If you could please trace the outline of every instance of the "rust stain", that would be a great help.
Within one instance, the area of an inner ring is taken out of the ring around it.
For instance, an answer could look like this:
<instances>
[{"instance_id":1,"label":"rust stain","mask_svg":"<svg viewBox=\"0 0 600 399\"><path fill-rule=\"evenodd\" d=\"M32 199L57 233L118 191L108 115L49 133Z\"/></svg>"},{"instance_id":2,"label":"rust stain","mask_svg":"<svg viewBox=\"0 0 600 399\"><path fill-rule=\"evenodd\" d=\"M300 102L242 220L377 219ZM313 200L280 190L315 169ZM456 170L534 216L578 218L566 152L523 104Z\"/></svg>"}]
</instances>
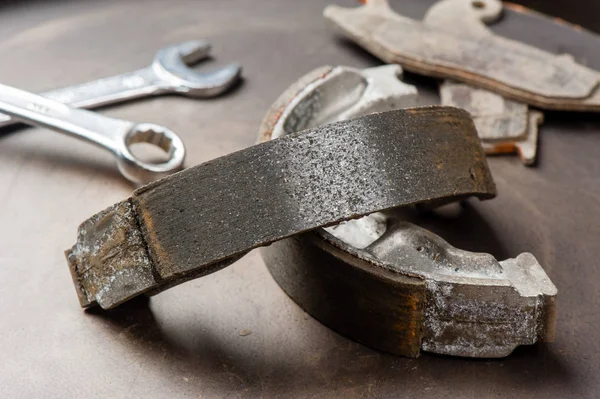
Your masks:
<instances>
[{"instance_id":1,"label":"rust stain","mask_svg":"<svg viewBox=\"0 0 600 399\"><path fill-rule=\"evenodd\" d=\"M265 142L271 140L274 126L276 125L278 121L281 117L286 106L284 105L272 111L272 113L265 118L265 123L267 126L265 130L260 133L259 138L259 142Z\"/></svg>"},{"instance_id":2,"label":"rust stain","mask_svg":"<svg viewBox=\"0 0 600 399\"><path fill-rule=\"evenodd\" d=\"M152 215L144 208L142 199L136 196L132 198L133 208L139 223L143 238L147 245L147 251L154 268L162 278L169 277L163 275L163 271L168 270L168 265L172 264L170 257L167 251L162 247L154 229L153 220Z\"/></svg>"},{"instance_id":3,"label":"rust stain","mask_svg":"<svg viewBox=\"0 0 600 399\"><path fill-rule=\"evenodd\" d=\"M422 330L423 318L422 307L420 306L421 300L418 296L410 294L411 295L404 296L405 304L410 310L406 316L407 317L398 318L392 327L394 331L404 338L398 339L397 346L404 356L413 357L417 357L420 351L422 336Z\"/></svg>"},{"instance_id":4,"label":"rust stain","mask_svg":"<svg viewBox=\"0 0 600 399\"><path fill-rule=\"evenodd\" d=\"M486 148L485 150L486 154L491 154L489 155L498 154L502 154L513 153L517 151L516 147L514 142L504 142L506 143L501 143L493 144Z\"/></svg>"},{"instance_id":5,"label":"rust stain","mask_svg":"<svg viewBox=\"0 0 600 399\"><path fill-rule=\"evenodd\" d=\"M420 310L420 306L419 305L421 301L420 302L420 298L414 295L409 295L405 298L407 298L407 302L406 303L412 311L416 311Z\"/></svg>"}]
</instances>

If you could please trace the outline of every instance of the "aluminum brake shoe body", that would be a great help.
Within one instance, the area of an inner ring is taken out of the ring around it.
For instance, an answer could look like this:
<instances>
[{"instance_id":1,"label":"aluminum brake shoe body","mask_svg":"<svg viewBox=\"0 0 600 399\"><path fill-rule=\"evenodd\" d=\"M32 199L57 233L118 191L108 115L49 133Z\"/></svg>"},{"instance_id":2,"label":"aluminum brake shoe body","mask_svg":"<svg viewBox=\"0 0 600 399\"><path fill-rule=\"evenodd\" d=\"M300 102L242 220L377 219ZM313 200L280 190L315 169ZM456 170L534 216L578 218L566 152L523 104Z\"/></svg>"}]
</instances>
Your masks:
<instances>
[{"instance_id":1,"label":"aluminum brake shoe body","mask_svg":"<svg viewBox=\"0 0 600 399\"><path fill-rule=\"evenodd\" d=\"M471 118L466 111L449 107L426 107L378 113L318 127L257 145L193 167L142 187L126 199L91 217L79 227L76 244L66 254L81 305L86 307L96 304L107 310L141 294L153 294L185 281L214 272L232 263L252 249L297 234L382 210L414 204L454 200L471 196L490 198L495 195L495 188Z\"/></svg>"},{"instance_id":2,"label":"aluminum brake shoe body","mask_svg":"<svg viewBox=\"0 0 600 399\"><path fill-rule=\"evenodd\" d=\"M342 334L375 348L396 354L414 357L422 350L449 355L476 357L501 357L510 354L516 346L554 340L556 289L532 254L524 253L515 258L498 262L492 255L463 251L451 246L437 235L405 221L399 211L392 210L373 214L324 229L320 229L280 241L261 249L261 253L272 275L287 294L312 316ZM396 64L363 70L344 67L322 67L306 75L290 87L273 105L264 119L259 135L259 141L277 140L298 129L314 128L318 124L366 113L371 109L388 109L414 101L413 88L400 82L384 84L399 75L400 69ZM426 181L420 181L426 191L432 189ZM420 152L414 152L408 157L420 157ZM402 182L411 185L414 180ZM346 97L342 92L353 94Z\"/></svg>"},{"instance_id":3,"label":"aluminum brake shoe body","mask_svg":"<svg viewBox=\"0 0 600 399\"><path fill-rule=\"evenodd\" d=\"M422 22L398 14L390 8L387 0L369 0L362 7L348 8L332 5L325 8L324 15L336 29L365 49L388 63L399 63L407 70L421 74L437 77L448 78L492 91L508 98L544 109L580 111L600 111L599 72L578 63L568 56L554 54L529 45L492 34L484 34L486 18L492 19L502 6L499 0L484 0L475 2L470 0L442 0L432 7L445 7L441 20L430 18ZM455 29L449 29L447 20L463 20L460 32ZM473 19L473 12L465 12L465 7L476 7L478 12Z\"/></svg>"}]
</instances>

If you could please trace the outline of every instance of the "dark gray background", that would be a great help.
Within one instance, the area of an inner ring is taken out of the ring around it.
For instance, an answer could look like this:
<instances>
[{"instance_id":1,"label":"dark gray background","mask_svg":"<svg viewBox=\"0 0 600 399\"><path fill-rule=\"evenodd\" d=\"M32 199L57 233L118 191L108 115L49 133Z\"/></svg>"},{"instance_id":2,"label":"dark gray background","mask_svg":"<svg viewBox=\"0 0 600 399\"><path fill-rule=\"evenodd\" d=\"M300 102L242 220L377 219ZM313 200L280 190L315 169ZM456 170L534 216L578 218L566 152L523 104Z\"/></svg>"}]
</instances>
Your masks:
<instances>
[{"instance_id":1,"label":"dark gray background","mask_svg":"<svg viewBox=\"0 0 600 399\"><path fill-rule=\"evenodd\" d=\"M465 249L490 252L502 259L526 251L533 252L559 289L557 336L555 343L521 348L508 358L497 360L471 360L425 354L414 360L379 353L336 334L304 313L274 283L256 251L221 272L181 285L147 301L140 300L112 312L83 312L79 307L62 251L74 243L77 225L92 214L127 196L133 188L118 174L111 156L86 144L42 129L25 129L0 135L0 371L0 397L349 397L598 397L600 292L596 279L598 274L600 219L599 168L600 123L596 115L551 113L541 130L540 162L537 168L524 168L515 156L489 159L500 196L483 204L471 200L463 209L420 220L455 245ZM143 1L41 2L7 2L0 9L0 82L36 91L72 84L145 66L162 45L195 38L208 38L214 45L215 62L205 67L232 61L243 63L245 83L229 95L206 101L173 97L153 99L104 110L105 115L163 124L182 135L189 151L189 166L253 145L261 119L270 105L287 86L313 68L329 63L365 67L379 64L377 60L330 32L321 16L326 0L280 1ZM496 28L502 35L517 37L560 52L573 52L581 61L600 69L599 41L590 36L574 37L508 16ZM578 2L562 2L566 16L593 24L598 5L589 0L587 13ZM422 16L430 1L405 0L394 2L395 9L414 17ZM409 75L406 80L419 83L425 102L436 101L434 81ZM564 10L553 2L537 2L556 14ZM352 0L340 2L355 7Z\"/></svg>"}]
</instances>

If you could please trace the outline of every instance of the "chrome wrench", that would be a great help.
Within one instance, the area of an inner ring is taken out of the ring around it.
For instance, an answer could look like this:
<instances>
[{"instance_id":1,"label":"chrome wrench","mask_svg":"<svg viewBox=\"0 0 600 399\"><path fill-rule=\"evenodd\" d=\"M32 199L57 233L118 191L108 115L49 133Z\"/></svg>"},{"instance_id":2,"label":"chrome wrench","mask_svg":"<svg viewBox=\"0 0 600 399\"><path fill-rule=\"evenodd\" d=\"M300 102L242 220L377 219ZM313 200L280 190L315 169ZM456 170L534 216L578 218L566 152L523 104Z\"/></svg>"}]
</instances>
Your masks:
<instances>
[{"instance_id":1,"label":"chrome wrench","mask_svg":"<svg viewBox=\"0 0 600 399\"><path fill-rule=\"evenodd\" d=\"M42 93L41 96L78 108L90 109L143 97L165 94L181 94L189 97L202 98L213 97L221 94L233 86L241 76L241 66L237 64L230 64L210 72L199 72L188 67L209 56L210 44L203 40L195 40L169 46L158 51L151 66L143 69L78 85ZM17 123L6 115L0 115L0 128Z\"/></svg>"},{"instance_id":2,"label":"chrome wrench","mask_svg":"<svg viewBox=\"0 0 600 399\"><path fill-rule=\"evenodd\" d=\"M89 111L73 108L67 105L47 98L5 85L0 84L0 112L26 123L47 128L85 140L109 150L117 159L117 164L120 171L128 180L137 183L146 183L165 176L182 169L185 156L185 148L182 141L178 135L166 127L150 123L137 123L108 117ZM148 163L136 157L130 150L130 145L138 143L147 143L155 145L165 151L169 159L163 163Z\"/></svg>"}]
</instances>

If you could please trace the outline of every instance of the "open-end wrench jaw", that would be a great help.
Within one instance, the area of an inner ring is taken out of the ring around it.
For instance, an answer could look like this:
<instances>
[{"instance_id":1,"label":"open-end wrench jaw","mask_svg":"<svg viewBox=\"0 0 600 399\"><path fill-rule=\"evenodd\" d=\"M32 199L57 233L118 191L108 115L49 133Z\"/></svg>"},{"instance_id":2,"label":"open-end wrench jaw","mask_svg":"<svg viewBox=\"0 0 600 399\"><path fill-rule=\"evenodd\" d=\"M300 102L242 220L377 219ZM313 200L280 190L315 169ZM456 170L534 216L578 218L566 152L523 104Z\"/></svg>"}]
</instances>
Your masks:
<instances>
[{"instance_id":1,"label":"open-end wrench jaw","mask_svg":"<svg viewBox=\"0 0 600 399\"><path fill-rule=\"evenodd\" d=\"M210 43L204 40L191 40L170 46L160 50L155 57L155 59L159 59L158 55L164 51L170 50L171 48L175 48L179 53L179 55L186 66L191 66L209 57L212 47Z\"/></svg>"},{"instance_id":2,"label":"open-end wrench jaw","mask_svg":"<svg viewBox=\"0 0 600 399\"><path fill-rule=\"evenodd\" d=\"M233 63L209 72L200 72L192 69L188 66L194 64L208 57L210 50L210 44L203 40L195 40L173 45L159 51L156 56L152 65L154 72L163 79L171 83L170 91L181 93L191 97L212 97L222 94L236 84L240 77L242 69L239 64Z\"/></svg>"}]
</instances>

